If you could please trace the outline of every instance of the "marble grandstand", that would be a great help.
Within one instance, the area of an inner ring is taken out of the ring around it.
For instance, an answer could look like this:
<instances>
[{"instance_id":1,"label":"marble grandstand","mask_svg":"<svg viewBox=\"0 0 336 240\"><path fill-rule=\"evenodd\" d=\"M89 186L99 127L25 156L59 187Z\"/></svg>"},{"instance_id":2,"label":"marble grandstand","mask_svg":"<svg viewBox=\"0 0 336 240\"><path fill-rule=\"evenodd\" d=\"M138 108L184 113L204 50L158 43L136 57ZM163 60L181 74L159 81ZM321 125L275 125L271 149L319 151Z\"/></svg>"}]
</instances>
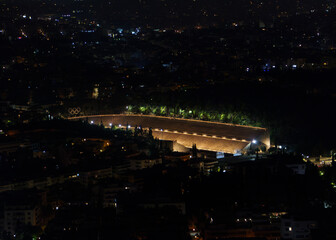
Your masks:
<instances>
[{"instance_id":1,"label":"marble grandstand","mask_svg":"<svg viewBox=\"0 0 336 240\"><path fill-rule=\"evenodd\" d=\"M132 128L141 126L143 129L147 129L151 128L154 137L163 140L174 141L174 150L178 151L181 147L190 148L195 144L198 149L202 150L218 152L233 153L239 152L249 148L250 144L261 145L265 146L268 150L270 146L270 137L267 129L263 128L222 123L185 119L147 115L125 114L112 114L110 115L99 115L75 117L69 118L72 120L87 120L92 123L97 124L103 123L106 127L113 125L117 127L124 128L127 126L132 129Z\"/></svg>"}]
</instances>

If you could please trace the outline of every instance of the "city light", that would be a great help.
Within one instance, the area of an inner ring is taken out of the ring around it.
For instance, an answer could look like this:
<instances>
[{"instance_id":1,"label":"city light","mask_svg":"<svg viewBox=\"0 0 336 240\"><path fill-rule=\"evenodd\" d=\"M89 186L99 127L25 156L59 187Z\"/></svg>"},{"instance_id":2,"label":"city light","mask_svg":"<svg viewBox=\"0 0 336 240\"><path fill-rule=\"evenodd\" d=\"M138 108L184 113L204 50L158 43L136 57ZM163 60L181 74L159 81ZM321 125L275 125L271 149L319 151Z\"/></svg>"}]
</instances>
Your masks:
<instances>
[{"instance_id":1,"label":"city light","mask_svg":"<svg viewBox=\"0 0 336 240\"><path fill-rule=\"evenodd\" d=\"M336 187L336 123L336 80L336 1L328 0L264 1L138 0L122 1L118 0L26 1L1 0L0 7L0 164L1 239L53 239L57 238L138 239L243 239L247 238L274 239L318 239L335 236L336 220L334 216Z\"/></svg>"}]
</instances>

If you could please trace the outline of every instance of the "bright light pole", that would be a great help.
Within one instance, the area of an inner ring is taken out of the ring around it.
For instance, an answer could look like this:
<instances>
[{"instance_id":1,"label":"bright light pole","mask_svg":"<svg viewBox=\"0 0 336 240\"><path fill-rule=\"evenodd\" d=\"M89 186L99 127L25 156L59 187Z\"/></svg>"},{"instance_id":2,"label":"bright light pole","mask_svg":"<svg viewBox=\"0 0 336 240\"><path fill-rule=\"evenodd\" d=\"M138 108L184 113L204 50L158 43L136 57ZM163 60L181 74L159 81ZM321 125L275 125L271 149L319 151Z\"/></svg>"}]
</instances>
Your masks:
<instances>
[{"instance_id":1,"label":"bright light pole","mask_svg":"<svg viewBox=\"0 0 336 240\"><path fill-rule=\"evenodd\" d=\"M256 144L257 142L257 140L253 139L250 144L250 150L252 150L252 144Z\"/></svg>"}]
</instances>

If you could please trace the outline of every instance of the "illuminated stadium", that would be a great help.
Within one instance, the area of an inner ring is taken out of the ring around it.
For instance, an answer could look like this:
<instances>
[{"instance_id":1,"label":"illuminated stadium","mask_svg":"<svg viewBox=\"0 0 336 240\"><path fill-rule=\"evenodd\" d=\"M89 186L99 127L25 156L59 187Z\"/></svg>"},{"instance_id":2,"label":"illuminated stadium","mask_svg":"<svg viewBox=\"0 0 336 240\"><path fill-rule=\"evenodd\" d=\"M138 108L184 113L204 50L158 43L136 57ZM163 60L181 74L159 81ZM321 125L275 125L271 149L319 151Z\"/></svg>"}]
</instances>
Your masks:
<instances>
[{"instance_id":1,"label":"illuminated stadium","mask_svg":"<svg viewBox=\"0 0 336 240\"><path fill-rule=\"evenodd\" d=\"M263 128L230 124L204 121L174 118L145 115L121 114L113 114L109 115L101 115L74 117L69 119L86 119L93 124L103 124L107 127L113 125L120 128L127 128L142 127L143 129L147 129L151 128L154 137L163 140L174 141L174 150L179 151L181 147L190 148L195 144L196 144L197 149L209 151L229 153L234 154L248 148L252 143L256 146L265 146L267 150L270 146L270 138L267 129Z\"/></svg>"}]
</instances>

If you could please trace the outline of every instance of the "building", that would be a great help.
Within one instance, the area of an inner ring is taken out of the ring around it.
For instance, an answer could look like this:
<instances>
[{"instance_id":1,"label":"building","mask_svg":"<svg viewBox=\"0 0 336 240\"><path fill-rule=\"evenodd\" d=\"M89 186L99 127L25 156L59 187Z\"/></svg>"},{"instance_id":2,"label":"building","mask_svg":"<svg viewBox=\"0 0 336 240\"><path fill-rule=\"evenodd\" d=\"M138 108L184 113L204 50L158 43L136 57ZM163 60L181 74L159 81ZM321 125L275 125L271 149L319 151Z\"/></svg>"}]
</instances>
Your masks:
<instances>
[{"instance_id":1,"label":"building","mask_svg":"<svg viewBox=\"0 0 336 240\"><path fill-rule=\"evenodd\" d=\"M13 153L17 151L18 149L23 148L31 148L32 144L31 143L26 141L24 142L17 142L11 141L13 142L9 142L1 143L0 146L0 153Z\"/></svg>"},{"instance_id":2,"label":"building","mask_svg":"<svg viewBox=\"0 0 336 240\"><path fill-rule=\"evenodd\" d=\"M125 187L121 184L116 183L114 184L108 184L103 186L101 190L101 194L102 204L103 208L113 207L117 207L117 194L126 190L127 190L127 187Z\"/></svg>"},{"instance_id":3,"label":"building","mask_svg":"<svg viewBox=\"0 0 336 240\"><path fill-rule=\"evenodd\" d=\"M4 211L4 230L13 234L21 227L28 225L29 226L39 226L41 223L41 211L39 206L35 205L31 204L33 205L6 205Z\"/></svg>"},{"instance_id":4,"label":"building","mask_svg":"<svg viewBox=\"0 0 336 240\"><path fill-rule=\"evenodd\" d=\"M311 239L311 230L316 229L317 227L317 223L316 221L304 218L292 217L285 217L281 219L281 229L280 227L281 235L281 239L301 240L310 239Z\"/></svg>"},{"instance_id":5,"label":"building","mask_svg":"<svg viewBox=\"0 0 336 240\"><path fill-rule=\"evenodd\" d=\"M216 159L195 158L194 159L193 157L190 161L190 166L191 166L196 169L198 169L198 171L204 173L202 174L208 175L212 172L217 170L218 166L218 160Z\"/></svg>"},{"instance_id":6,"label":"building","mask_svg":"<svg viewBox=\"0 0 336 240\"><path fill-rule=\"evenodd\" d=\"M95 170L82 172L68 177L70 178L74 178L74 179L78 178L78 179L82 184L86 185L90 183L90 182L94 182L101 179L110 178L113 176L112 167L108 167L110 168L97 169Z\"/></svg>"},{"instance_id":7,"label":"building","mask_svg":"<svg viewBox=\"0 0 336 240\"><path fill-rule=\"evenodd\" d=\"M27 226L41 226L45 223L45 219L42 218L41 211L41 206L46 204L46 192L39 192L27 190L22 191L17 191L9 192L4 195L3 222L3 230L12 234L19 232L23 228Z\"/></svg>"},{"instance_id":8,"label":"building","mask_svg":"<svg viewBox=\"0 0 336 240\"><path fill-rule=\"evenodd\" d=\"M180 214L185 215L186 213L186 209L185 202L183 201L174 200L167 198L162 198L150 199L151 198L143 200L141 203L140 203L137 205L146 209L151 209L170 208L174 208L178 210Z\"/></svg>"},{"instance_id":9,"label":"building","mask_svg":"<svg viewBox=\"0 0 336 240\"><path fill-rule=\"evenodd\" d=\"M141 170L146 168L150 168L156 165L161 164L162 164L162 160L161 158L155 159L150 159L144 158L146 159L130 159L130 170Z\"/></svg>"}]
</instances>

